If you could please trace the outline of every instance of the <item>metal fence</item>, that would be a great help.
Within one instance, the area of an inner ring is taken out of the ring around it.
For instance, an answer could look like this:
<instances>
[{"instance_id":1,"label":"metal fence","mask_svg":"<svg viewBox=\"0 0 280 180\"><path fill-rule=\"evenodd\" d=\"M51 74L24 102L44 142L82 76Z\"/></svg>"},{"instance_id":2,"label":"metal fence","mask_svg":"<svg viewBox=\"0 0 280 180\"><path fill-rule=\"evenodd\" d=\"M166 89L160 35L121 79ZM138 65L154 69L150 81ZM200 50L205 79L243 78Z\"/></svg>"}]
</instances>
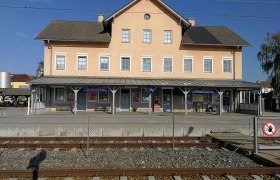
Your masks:
<instances>
[{"instance_id":1,"label":"metal fence","mask_svg":"<svg viewBox=\"0 0 280 180\"><path fill-rule=\"evenodd\" d=\"M280 137L280 132L278 128L280 127L280 116L256 116L254 119L254 152L258 154L258 150L276 150L276 149L280 150L280 146L278 146L272 145L274 146L268 145L264 145L260 143L260 139L258 138L267 137Z\"/></svg>"},{"instance_id":2,"label":"metal fence","mask_svg":"<svg viewBox=\"0 0 280 180\"><path fill-rule=\"evenodd\" d=\"M234 133L250 134L253 130L253 116L247 115L219 116L212 115L206 116L158 116L136 115L114 116L110 115L90 116L58 116L42 115L40 116L6 117L4 116L0 116L0 137L48 137L52 136L63 137L139 137L174 137L197 136L204 136L213 132Z\"/></svg>"}]
</instances>

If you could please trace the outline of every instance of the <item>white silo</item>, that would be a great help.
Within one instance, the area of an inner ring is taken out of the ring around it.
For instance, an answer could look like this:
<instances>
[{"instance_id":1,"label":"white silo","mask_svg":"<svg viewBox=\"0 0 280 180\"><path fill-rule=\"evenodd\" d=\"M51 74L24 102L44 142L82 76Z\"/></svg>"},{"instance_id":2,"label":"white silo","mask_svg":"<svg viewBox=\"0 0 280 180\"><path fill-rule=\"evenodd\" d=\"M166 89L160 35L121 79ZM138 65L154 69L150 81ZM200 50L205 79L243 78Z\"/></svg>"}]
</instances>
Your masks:
<instances>
[{"instance_id":1,"label":"white silo","mask_svg":"<svg viewBox=\"0 0 280 180\"><path fill-rule=\"evenodd\" d=\"M11 73L9 72L0 72L0 88L11 88Z\"/></svg>"}]
</instances>

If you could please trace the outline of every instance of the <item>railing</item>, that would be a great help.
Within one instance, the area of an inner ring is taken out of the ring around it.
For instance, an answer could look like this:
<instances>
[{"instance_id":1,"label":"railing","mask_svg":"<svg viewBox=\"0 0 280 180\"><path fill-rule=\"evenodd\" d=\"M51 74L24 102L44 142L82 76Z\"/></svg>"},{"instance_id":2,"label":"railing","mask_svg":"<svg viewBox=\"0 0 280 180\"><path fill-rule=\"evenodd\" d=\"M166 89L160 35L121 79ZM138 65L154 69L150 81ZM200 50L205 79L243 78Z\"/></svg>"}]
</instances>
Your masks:
<instances>
[{"instance_id":1,"label":"railing","mask_svg":"<svg viewBox=\"0 0 280 180\"><path fill-rule=\"evenodd\" d=\"M231 132L249 134L253 129L252 120L253 116L248 115L220 116L205 115L203 116L158 116L154 115L150 116L142 115L118 115L114 116L110 115L103 115L89 116L85 115L81 116L65 115L61 116L61 115L54 116L50 115L38 115L34 116L9 117L0 116L0 137L44 137L48 136L71 137L87 137L88 135L91 137L108 137L112 136L119 137L149 137L153 136L162 137L170 137L174 136L178 137L193 136L204 136L207 134L218 132L218 133L223 132L227 133Z\"/></svg>"},{"instance_id":2,"label":"railing","mask_svg":"<svg viewBox=\"0 0 280 180\"><path fill-rule=\"evenodd\" d=\"M258 110L259 104L255 103L242 103L239 105L239 109L241 113L253 114L257 115L258 114Z\"/></svg>"}]
</instances>

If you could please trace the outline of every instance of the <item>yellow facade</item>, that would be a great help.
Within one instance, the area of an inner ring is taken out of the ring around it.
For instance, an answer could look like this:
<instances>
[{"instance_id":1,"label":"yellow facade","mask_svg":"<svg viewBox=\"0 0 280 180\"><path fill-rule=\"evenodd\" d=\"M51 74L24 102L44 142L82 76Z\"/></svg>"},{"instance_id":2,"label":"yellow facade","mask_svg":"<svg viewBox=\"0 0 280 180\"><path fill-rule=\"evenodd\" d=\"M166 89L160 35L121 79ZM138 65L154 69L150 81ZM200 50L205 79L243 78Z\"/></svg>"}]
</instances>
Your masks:
<instances>
[{"instance_id":1,"label":"yellow facade","mask_svg":"<svg viewBox=\"0 0 280 180\"><path fill-rule=\"evenodd\" d=\"M28 83L24 82L11 82L12 89L13 88L20 88L29 87L30 85Z\"/></svg>"},{"instance_id":2,"label":"yellow facade","mask_svg":"<svg viewBox=\"0 0 280 180\"><path fill-rule=\"evenodd\" d=\"M159 78L212 79L242 79L242 48L220 46L204 46L182 45L182 27L178 18L164 7L155 1L139 0L137 3L122 13L118 14L113 21L112 26L111 43L92 43L70 42L51 42L52 49L46 42L44 53L44 72L45 76L70 76L93 77L115 77L138 78ZM66 59L66 70L56 70L56 55L65 55ZM99 71L100 56L109 56L109 71ZM78 55L83 55L87 57L87 70L78 70L77 65L77 59ZM207 73L203 72L203 58L211 58L213 62L213 68L212 73ZM152 60L151 72L142 72L142 57L150 57ZM121 57L130 57L131 68L129 72L121 72ZM233 69L231 73L223 73L223 59L231 59L233 64ZM163 72L163 59L167 57L172 58L172 72ZM121 42L121 37L122 29L129 29L131 33L131 38L129 43L125 43ZM142 43L143 29L151 30L152 34L151 43ZM184 58L191 58L193 66L192 71L188 73L184 72ZM172 44L166 44L163 42L165 30L172 30ZM149 13L151 17L150 20L144 20L144 13Z\"/></svg>"}]
</instances>

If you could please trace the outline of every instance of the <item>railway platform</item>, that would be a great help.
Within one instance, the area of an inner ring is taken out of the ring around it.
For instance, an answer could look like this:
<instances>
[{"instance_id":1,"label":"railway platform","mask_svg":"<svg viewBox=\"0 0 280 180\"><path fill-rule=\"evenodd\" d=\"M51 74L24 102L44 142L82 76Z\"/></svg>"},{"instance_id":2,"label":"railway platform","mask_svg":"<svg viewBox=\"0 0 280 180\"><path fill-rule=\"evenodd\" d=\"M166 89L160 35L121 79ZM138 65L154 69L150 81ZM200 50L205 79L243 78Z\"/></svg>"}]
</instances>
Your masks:
<instances>
[{"instance_id":1,"label":"railway platform","mask_svg":"<svg viewBox=\"0 0 280 180\"><path fill-rule=\"evenodd\" d=\"M254 154L254 141L253 136L235 133L215 133L208 135L208 136L212 137L214 142L217 142L226 147L234 151L237 151L245 155L250 156L256 160L259 161L263 162L269 165L270 166L280 166L280 152L278 148L275 148L275 150L263 150L258 150L258 153ZM272 147L271 149L274 147L279 147L280 145L280 140L279 142L280 137L276 137L272 138L258 138L259 146L268 146Z\"/></svg>"}]
</instances>

